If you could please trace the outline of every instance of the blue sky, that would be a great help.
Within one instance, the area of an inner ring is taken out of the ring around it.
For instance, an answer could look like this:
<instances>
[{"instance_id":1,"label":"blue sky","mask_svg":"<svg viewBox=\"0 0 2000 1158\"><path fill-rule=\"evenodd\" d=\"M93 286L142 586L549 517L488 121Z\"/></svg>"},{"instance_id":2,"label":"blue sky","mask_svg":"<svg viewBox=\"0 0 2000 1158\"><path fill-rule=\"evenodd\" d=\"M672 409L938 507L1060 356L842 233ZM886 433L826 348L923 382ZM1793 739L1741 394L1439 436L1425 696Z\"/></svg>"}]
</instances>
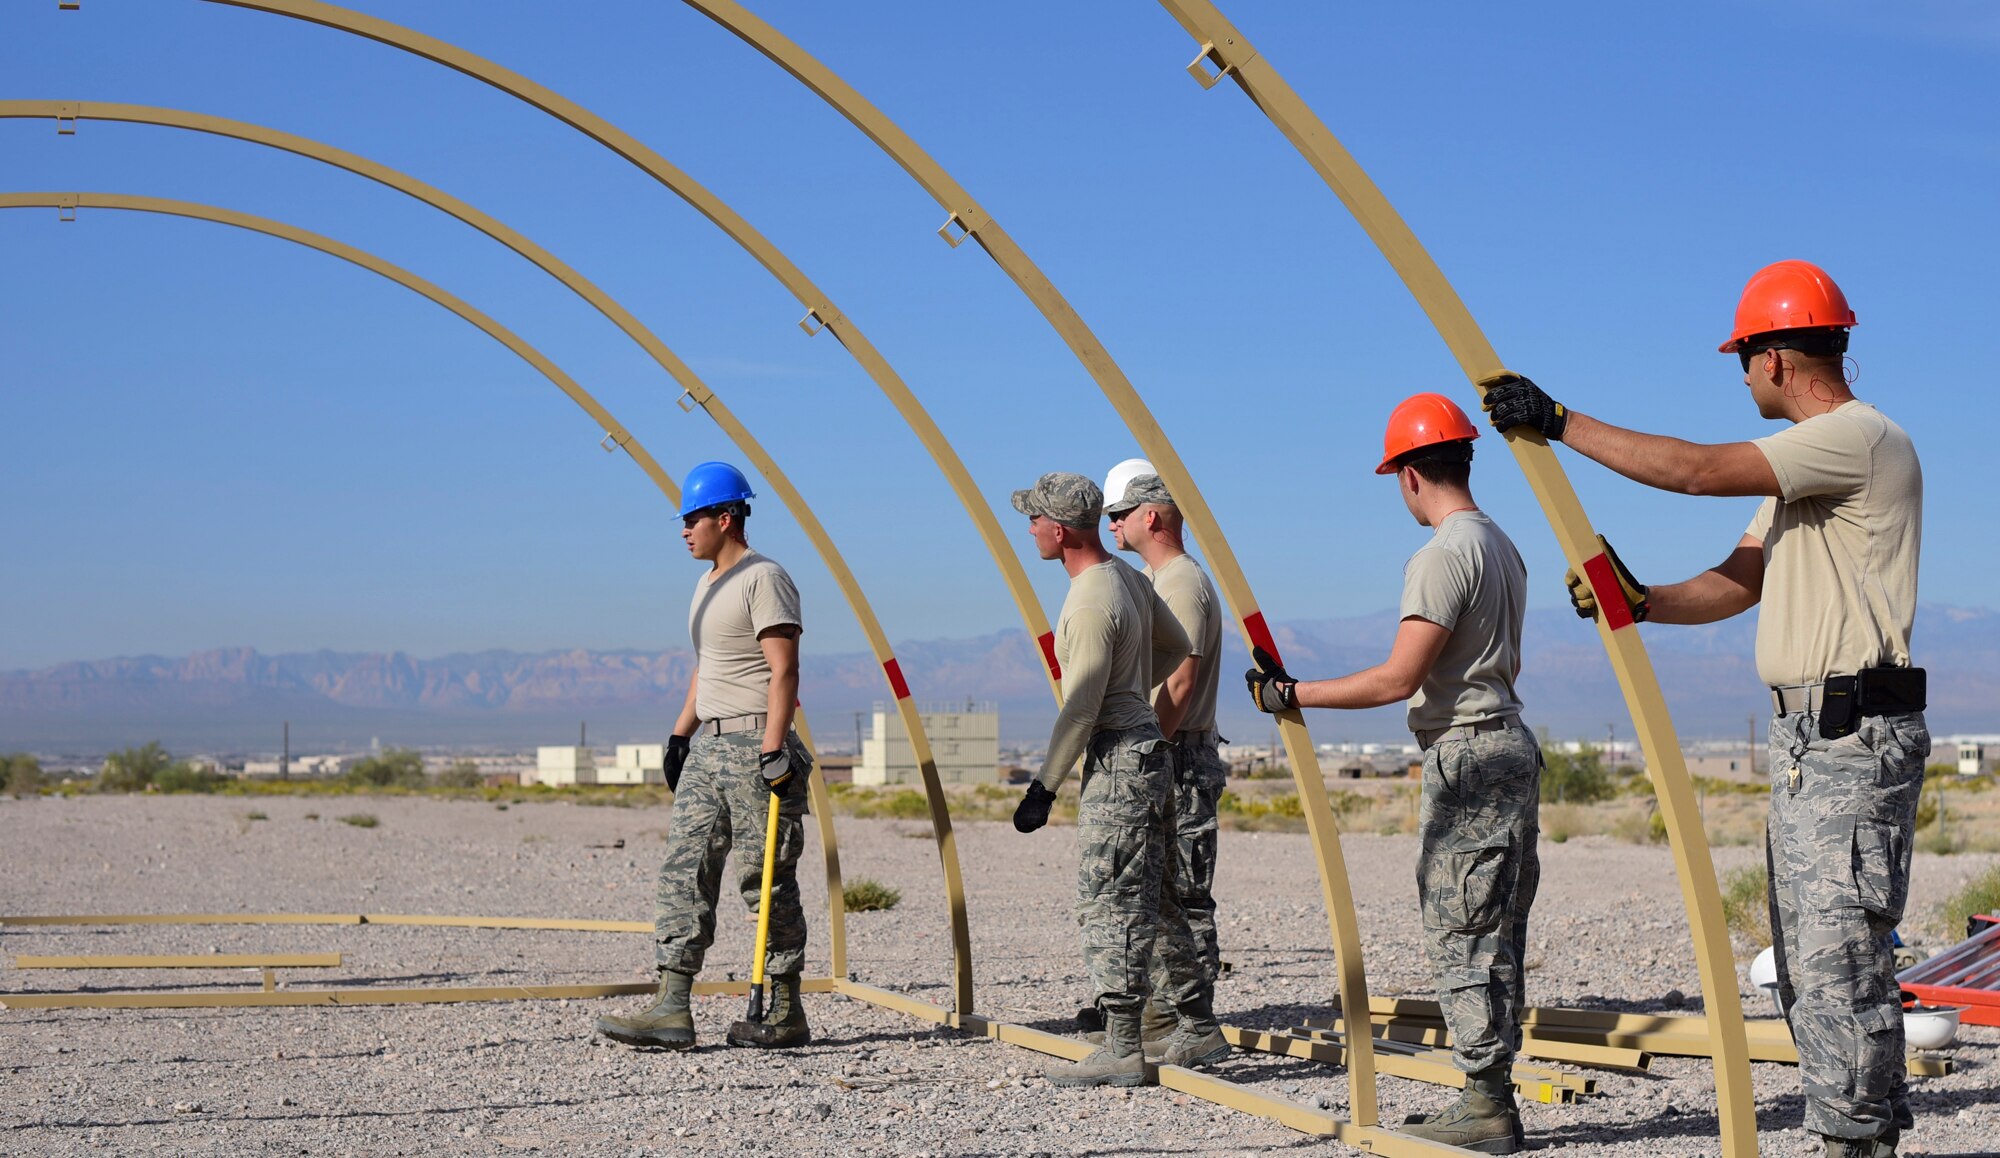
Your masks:
<instances>
[{"instance_id":1,"label":"blue sky","mask_svg":"<svg viewBox=\"0 0 2000 1158\"><path fill-rule=\"evenodd\" d=\"M1990 387L2000 174L2000 14L1982 2L1366 6L1235 0L1224 7L1360 159L1440 262L1508 363L1599 418L1710 442L1765 434L1730 359L1715 353L1743 279L1765 261L1806 256L1840 278L1859 314L1857 390L1911 430L1927 468L1924 599L1992 606L1993 524L1978 500L2000 411ZM242 644L267 650L678 647L692 578L672 513L628 460L598 452L592 422L493 341L399 287L321 255L219 226L104 211L59 226L52 211L0 210L0 606L0 667ZM949 167L1044 267L1137 383L1196 474L1273 620L1365 613L1395 604L1403 559L1423 541L1374 465L1387 410L1417 389L1472 395L1421 312L1334 197L1233 85L1205 93L1181 73L1195 46L1164 12L1146 4L1012 3L946 18L936 4L787 2L757 9L869 95ZM846 552L894 639L961 636L1017 625L1002 585L941 477L839 344L798 332L799 305L747 255L663 188L570 129L482 84L383 46L303 23L194 0L87 0L81 13L25 2L0 9L4 96L151 103L256 121L363 153L459 195L539 240L626 303L708 379L786 466ZM1100 474L1137 448L1077 363L989 259L933 237L943 212L860 134L783 73L692 10L664 2L360 4L498 60L632 130L730 202L830 292L925 400L995 506L1047 468ZM633 343L532 266L439 214L357 177L259 147L144 126L0 122L6 189L117 191L206 201L316 229L413 268L510 324L598 394L674 471L733 451ZM1643 580L1672 581L1716 561L1738 537L1754 503L1657 495L1565 454L1588 511ZM1541 607L1561 602L1561 558L1516 469L1491 441L1475 475L1480 498L1524 548ZM861 636L801 535L767 502L752 538L801 577L812 647L853 650ZM1052 612L1064 584L1015 539Z\"/></svg>"}]
</instances>

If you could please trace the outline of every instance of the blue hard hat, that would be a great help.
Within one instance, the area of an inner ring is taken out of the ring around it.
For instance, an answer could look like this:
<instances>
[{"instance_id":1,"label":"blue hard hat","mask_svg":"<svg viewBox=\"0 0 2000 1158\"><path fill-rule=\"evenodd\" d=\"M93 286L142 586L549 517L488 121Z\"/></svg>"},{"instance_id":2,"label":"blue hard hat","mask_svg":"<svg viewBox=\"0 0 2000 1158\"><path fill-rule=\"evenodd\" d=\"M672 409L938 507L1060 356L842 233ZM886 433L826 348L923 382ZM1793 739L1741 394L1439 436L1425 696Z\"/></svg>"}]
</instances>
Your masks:
<instances>
[{"instance_id":1,"label":"blue hard hat","mask_svg":"<svg viewBox=\"0 0 2000 1158\"><path fill-rule=\"evenodd\" d=\"M745 475L733 465L718 460L697 464L685 475L680 514L683 518L709 508L727 503L747 500L756 496Z\"/></svg>"}]
</instances>

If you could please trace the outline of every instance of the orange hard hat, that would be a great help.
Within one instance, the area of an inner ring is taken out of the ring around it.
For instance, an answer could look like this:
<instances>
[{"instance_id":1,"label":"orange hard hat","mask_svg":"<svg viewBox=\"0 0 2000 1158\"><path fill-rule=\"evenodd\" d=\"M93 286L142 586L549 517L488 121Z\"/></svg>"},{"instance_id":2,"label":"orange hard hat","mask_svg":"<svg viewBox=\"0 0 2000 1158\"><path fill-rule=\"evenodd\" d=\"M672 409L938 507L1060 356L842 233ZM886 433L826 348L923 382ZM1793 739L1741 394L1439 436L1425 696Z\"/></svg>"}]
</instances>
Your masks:
<instances>
[{"instance_id":1,"label":"orange hard hat","mask_svg":"<svg viewBox=\"0 0 2000 1158\"><path fill-rule=\"evenodd\" d=\"M1841 289L1822 268L1802 260L1785 260L1768 265L1752 276L1744 289L1735 312L1734 327L1728 340L1718 348L1720 352L1735 352L1747 337L1773 331L1809 328L1846 328L1858 323Z\"/></svg>"},{"instance_id":2,"label":"orange hard hat","mask_svg":"<svg viewBox=\"0 0 2000 1158\"><path fill-rule=\"evenodd\" d=\"M1387 475L1397 470L1396 460L1413 451L1438 444L1473 440L1479 437L1479 432L1463 410L1442 394L1427 392L1413 395L1397 405L1389 417L1384 442L1384 458L1374 473Z\"/></svg>"}]
</instances>

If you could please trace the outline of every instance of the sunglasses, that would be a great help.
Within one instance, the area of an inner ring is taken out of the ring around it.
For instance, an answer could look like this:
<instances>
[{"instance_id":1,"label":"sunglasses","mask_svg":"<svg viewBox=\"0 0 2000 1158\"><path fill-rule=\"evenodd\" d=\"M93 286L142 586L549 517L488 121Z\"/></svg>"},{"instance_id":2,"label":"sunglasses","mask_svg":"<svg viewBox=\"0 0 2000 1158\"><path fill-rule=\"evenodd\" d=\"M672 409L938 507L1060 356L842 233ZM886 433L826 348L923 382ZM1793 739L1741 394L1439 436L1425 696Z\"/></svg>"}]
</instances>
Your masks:
<instances>
[{"instance_id":1,"label":"sunglasses","mask_svg":"<svg viewBox=\"0 0 2000 1158\"><path fill-rule=\"evenodd\" d=\"M1105 515L1109 522L1116 523L1125 519L1135 512L1138 507L1134 506L1116 510L1106 510Z\"/></svg>"}]
</instances>

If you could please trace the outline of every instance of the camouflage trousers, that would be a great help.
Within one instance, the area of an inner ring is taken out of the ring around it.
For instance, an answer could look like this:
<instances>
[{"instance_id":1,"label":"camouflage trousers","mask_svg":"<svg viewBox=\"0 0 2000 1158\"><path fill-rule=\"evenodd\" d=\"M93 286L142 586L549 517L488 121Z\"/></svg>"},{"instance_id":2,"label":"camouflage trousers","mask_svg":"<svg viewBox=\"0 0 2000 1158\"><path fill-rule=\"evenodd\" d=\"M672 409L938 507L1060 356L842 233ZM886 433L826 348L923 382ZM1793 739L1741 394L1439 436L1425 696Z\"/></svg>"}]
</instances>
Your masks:
<instances>
[{"instance_id":1,"label":"camouflage trousers","mask_svg":"<svg viewBox=\"0 0 2000 1158\"><path fill-rule=\"evenodd\" d=\"M1166 976L1175 979L1159 996L1176 1007L1199 996L1203 987L1194 943L1166 875L1168 852L1173 842L1172 753L1155 726L1098 733L1092 738L1084 764L1077 822L1080 855L1077 910L1086 965L1099 1007L1109 1015L1138 1016L1153 987L1150 975L1156 955L1162 958Z\"/></svg>"},{"instance_id":2,"label":"camouflage trousers","mask_svg":"<svg viewBox=\"0 0 2000 1158\"><path fill-rule=\"evenodd\" d=\"M1468 1074L1511 1062L1520 1047L1528 918L1539 884L1539 787L1543 758L1531 732L1519 725L1440 741L1425 752L1420 817L1421 842L1417 876L1426 951L1452 1041L1453 1065Z\"/></svg>"},{"instance_id":3,"label":"camouflage trousers","mask_svg":"<svg viewBox=\"0 0 2000 1158\"><path fill-rule=\"evenodd\" d=\"M1227 779L1227 766L1220 758L1211 731L1207 743L1170 745L1173 750L1172 832L1165 873L1173 899L1186 921L1202 982L1211 987L1221 972L1213 887L1218 841L1217 807ZM1153 990L1164 995L1178 987L1166 970L1170 954L1155 951L1152 973Z\"/></svg>"},{"instance_id":4,"label":"camouflage trousers","mask_svg":"<svg viewBox=\"0 0 2000 1158\"><path fill-rule=\"evenodd\" d=\"M733 849L736 855L736 884L748 911L755 915L760 899L769 794L759 774L762 732L756 731L725 735L699 734L695 737L671 807L665 857L658 873L655 916L656 961L659 967L689 974L697 974L713 941L725 859ZM801 971L808 934L795 869L803 847L803 818L807 810L807 776L798 775L781 801L765 969L774 975ZM810 767L811 755L795 732L786 737L796 767Z\"/></svg>"},{"instance_id":5,"label":"camouflage trousers","mask_svg":"<svg viewBox=\"0 0 2000 1158\"><path fill-rule=\"evenodd\" d=\"M1905 1041L1890 937L1907 899L1915 821L1931 741L1922 713L1862 718L1855 733L1834 741L1820 737L1815 713L1797 712L1772 720L1768 733L1772 784L1767 834L1771 924L1775 940L1780 996L1799 1053L1807 1129L1826 1136L1865 1140L1912 1124L1906 1090Z\"/></svg>"}]
</instances>

